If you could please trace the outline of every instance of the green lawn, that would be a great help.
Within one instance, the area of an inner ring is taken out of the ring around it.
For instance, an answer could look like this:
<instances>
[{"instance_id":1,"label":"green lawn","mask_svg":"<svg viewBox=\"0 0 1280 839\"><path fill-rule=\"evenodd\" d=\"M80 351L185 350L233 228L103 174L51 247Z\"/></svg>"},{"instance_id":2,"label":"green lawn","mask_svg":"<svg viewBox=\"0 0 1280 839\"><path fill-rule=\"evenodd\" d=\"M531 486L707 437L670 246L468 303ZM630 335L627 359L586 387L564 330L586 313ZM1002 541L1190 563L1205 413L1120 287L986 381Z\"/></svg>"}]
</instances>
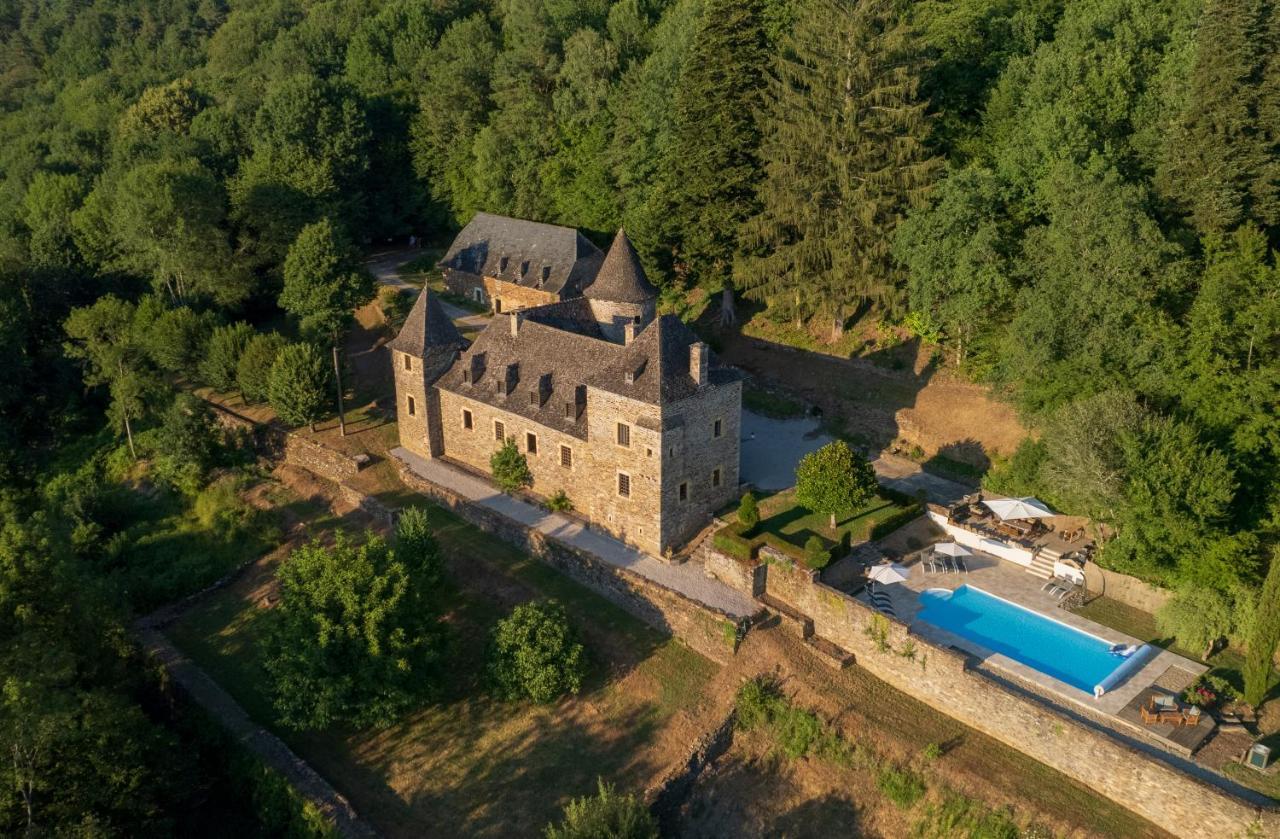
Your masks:
<instances>
[{"instance_id":1,"label":"green lawn","mask_svg":"<svg viewBox=\"0 0 1280 839\"><path fill-rule=\"evenodd\" d=\"M781 419L795 418L803 416L805 411L803 404L798 401L774 391L748 386L743 389L742 402L745 409L759 415Z\"/></svg>"},{"instance_id":2,"label":"green lawn","mask_svg":"<svg viewBox=\"0 0 1280 839\"><path fill-rule=\"evenodd\" d=\"M285 740L337 786L385 835L420 836L424 825L438 824L469 835L526 835L539 832L568 797L592 792L598 776L636 793L664 767L656 746L669 719L681 708L698 708L717 666L676 641L669 639L558 572L436 507L428 509L458 585L450 592L448 621L454 639L441 696L387 729L297 734L281 730ZM549 706L497 702L486 694L481 676L488 630L512 603L536 597L553 597L563 602L585 638L592 657L592 673L581 695ZM168 629L172 639L242 703L254 718L270 725L272 718L264 671L255 646L265 615L255 596L271 572L267 568L204 601Z\"/></svg>"},{"instance_id":3,"label":"green lawn","mask_svg":"<svg viewBox=\"0 0 1280 839\"><path fill-rule=\"evenodd\" d=\"M831 529L828 515L810 512L796 503L794 489L788 489L760 501L761 522L753 532L758 534L773 533L801 549L812 535L818 535L828 547L839 542L848 534L850 545L869 540L876 525L903 510L905 506L878 495L861 508L836 517L836 529Z\"/></svg>"}]
</instances>

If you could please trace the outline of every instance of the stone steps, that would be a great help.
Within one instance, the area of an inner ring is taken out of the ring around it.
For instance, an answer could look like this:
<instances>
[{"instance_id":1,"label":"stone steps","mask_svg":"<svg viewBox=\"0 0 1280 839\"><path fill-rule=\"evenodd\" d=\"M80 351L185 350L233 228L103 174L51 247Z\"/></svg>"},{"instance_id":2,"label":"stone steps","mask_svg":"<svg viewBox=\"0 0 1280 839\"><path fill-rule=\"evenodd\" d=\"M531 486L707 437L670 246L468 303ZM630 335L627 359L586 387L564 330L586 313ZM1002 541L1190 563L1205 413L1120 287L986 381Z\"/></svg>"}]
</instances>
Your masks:
<instances>
[{"instance_id":1,"label":"stone steps","mask_svg":"<svg viewBox=\"0 0 1280 839\"><path fill-rule=\"evenodd\" d=\"M1031 564L1027 567L1027 571L1033 575L1046 580L1051 579L1053 575L1055 562L1061 556L1056 552L1046 549L1042 549L1033 558Z\"/></svg>"}]
</instances>

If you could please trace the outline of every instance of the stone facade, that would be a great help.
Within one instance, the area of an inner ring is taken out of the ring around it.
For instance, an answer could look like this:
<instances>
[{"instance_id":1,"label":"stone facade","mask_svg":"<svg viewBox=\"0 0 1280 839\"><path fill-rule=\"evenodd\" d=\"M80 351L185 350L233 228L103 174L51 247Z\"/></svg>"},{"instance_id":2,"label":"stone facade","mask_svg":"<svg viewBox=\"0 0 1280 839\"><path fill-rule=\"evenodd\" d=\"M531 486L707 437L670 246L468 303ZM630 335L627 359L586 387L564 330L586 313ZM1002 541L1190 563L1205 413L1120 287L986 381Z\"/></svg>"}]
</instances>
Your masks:
<instances>
[{"instance_id":1,"label":"stone facade","mask_svg":"<svg viewBox=\"0 0 1280 839\"><path fill-rule=\"evenodd\" d=\"M530 288L489 276L478 275L468 272L445 268L443 272L446 288L452 293L488 306L497 314L555 302L561 299L558 294L535 288Z\"/></svg>"},{"instance_id":2,"label":"stone facade","mask_svg":"<svg viewBox=\"0 0 1280 839\"><path fill-rule=\"evenodd\" d=\"M509 438L525 456L533 479L532 491L547 497L563 491L588 523L645 552L660 557L682 545L708 523L713 513L736 497L739 480L741 377L713 361L710 350L674 316L656 317L656 290L646 279L638 257L622 230L599 264L579 247L558 263L566 281L543 290L448 265L494 265L497 271L513 269L513 258L497 257L479 234L491 231L512 250L540 237L561 236L564 230L487 216L449 250L458 254L444 269L457 294L480 279L490 299L501 302L505 317L496 318L459 356L457 332L426 291L391 345L401 446L422 457L444 457L482 473L489 473L492 454ZM562 299L584 283L586 292Z\"/></svg>"},{"instance_id":3,"label":"stone facade","mask_svg":"<svg viewBox=\"0 0 1280 839\"><path fill-rule=\"evenodd\" d=\"M1081 717L1067 713L969 667L967 657L949 648L939 647L845 593L825 585L814 571L796 567L781 556L751 567L722 555L710 559L707 566L724 582L754 596L764 595L783 604L811 623L814 635L854 655L859 665L887 683L971 727L1065 774L1179 837L1280 835L1280 811L1259 807L1189 773Z\"/></svg>"}]
</instances>

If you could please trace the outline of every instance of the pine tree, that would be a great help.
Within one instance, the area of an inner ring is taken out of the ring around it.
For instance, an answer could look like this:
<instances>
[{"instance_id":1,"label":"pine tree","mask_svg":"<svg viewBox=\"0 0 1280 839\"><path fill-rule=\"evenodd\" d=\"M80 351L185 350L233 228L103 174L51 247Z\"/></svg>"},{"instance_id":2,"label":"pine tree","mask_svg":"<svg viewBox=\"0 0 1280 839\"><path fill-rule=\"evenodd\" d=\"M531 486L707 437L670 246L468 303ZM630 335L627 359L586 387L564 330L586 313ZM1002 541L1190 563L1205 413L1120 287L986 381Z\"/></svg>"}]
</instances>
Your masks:
<instances>
[{"instance_id":1,"label":"pine tree","mask_svg":"<svg viewBox=\"0 0 1280 839\"><path fill-rule=\"evenodd\" d=\"M1260 82L1267 59L1267 0L1209 0L1205 5L1196 34L1195 52L1182 113L1168 135L1164 163L1157 177L1163 191L1177 200L1201 234L1229 232L1254 215L1254 203L1273 204L1274 184L1268 189L1266 171L1271 156L1266 135L1275 129L1262 123Z\"/></svg>"},{"instance_id":2,"label":"pine tree","mask_svg":"<svg viewBox=\"0 0 1280 839\"><path fill-rule=\"evenodd\" d=\"M708 0L703 13L703 22L677 84L674 96L674 125L663 176L668 207L661 215L666 219L665 237L676 244L676 260L696 281L726 273L733 259L737 229L755 210L755 196L759 175L758 150L760 135L756 120L769 62L761 0Z\"/></svg>"},{"instance_id":3,"label":"pine tree","mask_svg":"<svg viewBox=\"0 0 1280 839\"><path fill-rule=\"evenodd\" d=\"M864 301L894 302L900 279L890 254L893 231L909 207L922 201L941 164L923 146L929 128L924 104L917 93L922 62L896 0L808 0L799 9L792 33L784 39L775 74L766 97L761 156L767 163L759 193L762 210L742 227L743 256L735 266L735 281L750 297L787 309L798 319L824 313L838 335L846 318Z\"/></svg>"}]
</instances>

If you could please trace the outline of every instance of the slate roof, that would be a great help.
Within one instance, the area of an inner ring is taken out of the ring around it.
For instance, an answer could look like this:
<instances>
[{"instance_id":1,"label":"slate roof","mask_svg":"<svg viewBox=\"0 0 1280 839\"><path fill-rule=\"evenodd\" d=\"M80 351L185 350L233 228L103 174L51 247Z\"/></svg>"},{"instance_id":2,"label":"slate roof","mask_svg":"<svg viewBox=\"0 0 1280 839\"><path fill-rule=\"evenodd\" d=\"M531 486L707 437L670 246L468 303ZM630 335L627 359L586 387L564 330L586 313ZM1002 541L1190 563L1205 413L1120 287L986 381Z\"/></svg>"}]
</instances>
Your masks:
<instances>
[{"instance_id":1,"label":"slate roof","mask_svg":"<svg viewBox=\"0 0 1280 839\"><path fill-rule=\"evenodd\" d=\"M598 248L573 228L478 212L459 233L439 263L440 267L490 277L559 295L575 296L595 278L604 256Z\"/></svg>"},{"instance_id":2,"label":"slate roof","mask_svg":"<svg viewBox=\"0 0 1280 839\"><path fill-rule=\"evenodd\" d=\"M552 324L575 315L575 308L585 308L580 300L521 310L522 321L516 336L511 336L509 316L495 318L437 383L437 387L482 401L585 440L586 436L586 414L571 420L565 417L564 404L575 400L577 387L585 385L654 405L668 404L692 395L697 389L689 372L689 347L699 339L673 315L664 315L649 324L626 346ZM552 393L544 405L531 404L529 395L543 374L550 374ZM711 385L738 380L740 373L720 365L711 357L709 375ZM518 382L509 394L498 393L497 383L505 378L508 364L518 364ZM464 381L464 372L471 368L471 357L483 353L485 371L473 382ZM627 372L634 374L628 383Z\"/></svg>"},{"instance_id":3,"label":"slate roof","mask_svg":"<svg viewBox=\"0 0 1280 839\"><path fill-rule=\"evenodd\" d=\"M648 281L637 254L624 231L619 228L593 282L583 293L587 298L605 301L631 303L640 303L657 298L657 289Z\"/></svg>"},{"instance_id":4,"label":"slate roof","mask_svg":"<svg viewBox=\"0 0 1280 839\"><path fill-rule=\"evenodd\" d=\"M658 317L638 333L630 346L613 345L619 352L614 359L598 358L586 382L593 387L650 404L660 405L673 403L693 395L698 388L690 372L690 346L700 340L676 315L667 314ZM710 384L723 384L740 378L736 371L718 364L707 347ZM633 381L627 382L627 372L633 373Z\"/></svg>"},{"instance_id":5,"label":"slate roof","mask_svg":"<svg viewBox=\"0 0 1280 839\"><path fill-rule=\"evenodd\" d=\"M430 349L440 348L445 349L464 348L467 344L441 306L439 302L429 290L424 289L418 296L398 334L387 346L393 350L403 352L416 357L425 357Z\"/></svg>"}]
</instances>

